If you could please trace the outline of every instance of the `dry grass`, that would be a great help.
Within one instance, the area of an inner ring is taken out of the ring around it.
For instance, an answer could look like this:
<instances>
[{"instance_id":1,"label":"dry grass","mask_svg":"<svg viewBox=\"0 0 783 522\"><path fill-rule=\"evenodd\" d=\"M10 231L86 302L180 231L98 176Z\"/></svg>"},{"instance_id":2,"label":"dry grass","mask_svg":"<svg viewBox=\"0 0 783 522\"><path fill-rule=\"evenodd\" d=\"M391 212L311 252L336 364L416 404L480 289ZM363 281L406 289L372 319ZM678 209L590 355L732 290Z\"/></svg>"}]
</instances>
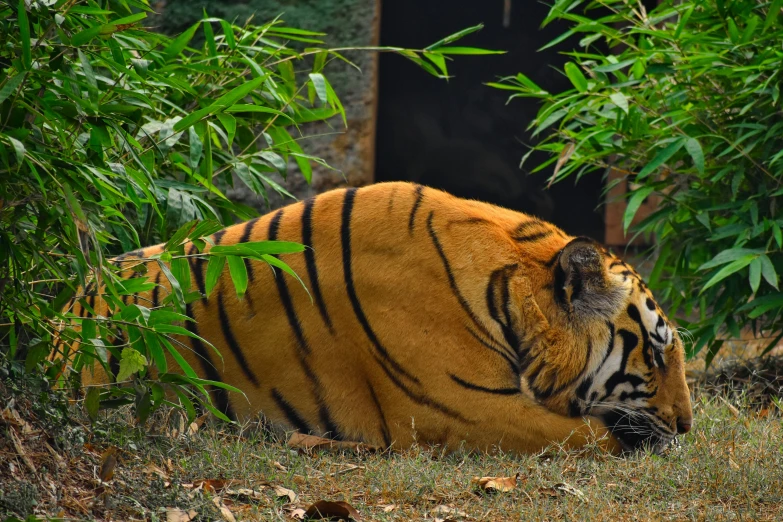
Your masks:
<instances>
[{"instance_id":1,"label":"dry grass","mask_svg":"<svg viewBox=\"0 0 783 522\"><path fill-rule=\"evenodd\" d=\"M74 424L48 433L36 419L41 417L27 399L16 397L14 405L29 428L6 416L0 422L0 519L12 514L22 518L31 512L75 519L126 520L167 520L166 507L197 511L196 520L220 520L220 514L213 500L218 495L238 520L291 520L292 510L322 499L348 501L368 520L388 521L449 519L477 520L779 520L783 518L783 405L777 400L761 411L751 406L756 402L742 392L720 395L700 390L695 401L695 428L663 457L641 454L619 459L598 454L585 459L554 450L551 456L532 456L443 454L440 450L417 448L399 453L316 452L310 455L287 447L267 431L251 424L241 429L208 422L193 435L174 438L167 434L163 417L146 432L129 427L119 413L99 422L93 430ZM473 476L513 476L519 473L518 488L506 493L481 494L470 484ZM103 450L116 446L117 465L111 479L103 483L99 479ZM278 497L272 486L284 486L299 495L296 501ZM10 434L14 430L36 473L24 461ZM238 497L226 492L243 488L255 490L255 498ZM66 446L60 462L43 444ZM448 515L439 505L454 509ZM199 488L199 480L211 479Z\"/></svg>"}]
</instances>

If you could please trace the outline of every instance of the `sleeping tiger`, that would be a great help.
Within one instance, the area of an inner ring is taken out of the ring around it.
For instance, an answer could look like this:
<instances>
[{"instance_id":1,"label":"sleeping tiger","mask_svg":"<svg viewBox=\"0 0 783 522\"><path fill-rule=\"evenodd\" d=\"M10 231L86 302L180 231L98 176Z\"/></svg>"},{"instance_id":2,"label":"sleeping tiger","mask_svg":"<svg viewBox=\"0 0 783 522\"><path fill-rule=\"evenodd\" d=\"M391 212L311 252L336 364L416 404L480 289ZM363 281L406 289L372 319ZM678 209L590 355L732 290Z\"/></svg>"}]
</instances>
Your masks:
<instances>
[{"instance_id":1,"label":"sleeping tiger","mask_svg":"<svg viewBox=\"0 0 783 522\"><path fill-rule=\"evenodd\" d=\"M576 450L593 443L614 454L643 447L659 450L692 425L691 403L684 373L684 344L636 271L590 239L570 237L554 226L527 215L412 184L397 182L331 191L213 234L215 246L262 240L292 240L306 245L304 253L288 255L284 259L308 284L310 295L294 280L260 262L246 262L250 284L244 300L238 300L227 269L210 296L187 305L187 329L214 344L224 356L222 363L200 340L181 338L192 350L181 353L202 377L242 388L247 397L214 390L215 405L232 418L247 418L260 412L284 428L387 447L406 447L415 442L458 448L533 453L556 443ZM171 288L155 263L149 263L147 275L158 286L133 300L155 308ZM204 295L206 261L190 257L192 288ZM116 263L135 263L163 250L160 244L118 257ZM107 379L106 374L86 372L85 384ZM106 305L91 297L95 312L107 316ZM72 311L83 317L86 311L77 303ZM191 243L185 253L196 253Z\"/></svg>"}]
</instances>

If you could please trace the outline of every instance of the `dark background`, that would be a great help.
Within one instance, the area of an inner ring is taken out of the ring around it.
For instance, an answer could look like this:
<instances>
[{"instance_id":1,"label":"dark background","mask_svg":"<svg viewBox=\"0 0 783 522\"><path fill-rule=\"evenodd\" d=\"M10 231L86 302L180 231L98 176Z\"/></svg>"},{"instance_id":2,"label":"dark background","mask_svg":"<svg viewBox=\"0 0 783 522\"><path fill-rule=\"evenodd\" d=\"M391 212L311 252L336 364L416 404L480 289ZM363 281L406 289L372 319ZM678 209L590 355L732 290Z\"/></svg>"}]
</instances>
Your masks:
<instances>
[{"instance_id":1,"label":"dark background","mask_svg":"<svg viewBox=\"0 0 783 522\"><path fill-rule=\"evenodd\" d=\"M451 80L445 81L430 76L399 55L381 54L375 181L410 180L445 190L459 196L483 200L539 216L553 222L570 234L591 236L600 241L604 239L604 216L600 205L604 183L600 173L591 173L576 183L573 177L544 190L552 168L529 176L526 172L548 158L543 155L531 155L522 171L518 166L532 139L526 128L535 117L539 107L538 100L518 98L506 104L509 92L487 87L484 83L522 72L546 91L557 92L571 88L569 80L554 68L561 69L567 58L558 52L578 47L578 39L574 38L542 52L537 50L567 30L567 24L553 23L541 30L540 26L550 8L534 0L513 0L509 27L503 27L503 0L429 0L387 0L382 2L381 44L422 48L442 37L478 23L484 23L484 29L454 44L509 51L503 55L481 56L456 56L450 66Z\"/></svg>"}]
</instances>

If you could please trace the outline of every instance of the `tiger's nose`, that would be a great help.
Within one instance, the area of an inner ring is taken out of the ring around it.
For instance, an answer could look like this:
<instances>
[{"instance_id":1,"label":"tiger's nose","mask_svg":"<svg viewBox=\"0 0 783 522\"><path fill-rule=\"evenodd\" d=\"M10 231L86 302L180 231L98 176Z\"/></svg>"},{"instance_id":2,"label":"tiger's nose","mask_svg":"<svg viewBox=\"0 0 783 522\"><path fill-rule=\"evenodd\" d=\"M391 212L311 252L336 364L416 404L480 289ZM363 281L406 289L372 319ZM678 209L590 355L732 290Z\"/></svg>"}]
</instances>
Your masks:
<instances>
[{"instance_id":1,"label":"tiger's nose","mask_svg":"<svg viewBox=\"0 0 783 522\"><path fill-rule=\"evenodd\" d=\"M692 421L689 419L685 419L681 418L676 421L677 433L682 434L688 433L691 429L692 425Z\"/></svg>"}]
</instances>

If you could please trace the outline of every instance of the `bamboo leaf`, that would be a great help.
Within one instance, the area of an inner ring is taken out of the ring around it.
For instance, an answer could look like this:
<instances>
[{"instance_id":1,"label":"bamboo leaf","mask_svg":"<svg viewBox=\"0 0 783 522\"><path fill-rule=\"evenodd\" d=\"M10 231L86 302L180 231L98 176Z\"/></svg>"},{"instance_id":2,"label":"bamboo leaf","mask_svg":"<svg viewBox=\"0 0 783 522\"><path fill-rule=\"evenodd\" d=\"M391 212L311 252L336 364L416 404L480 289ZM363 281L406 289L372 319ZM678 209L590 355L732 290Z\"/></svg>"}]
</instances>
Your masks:
<instances>
[{"instance_id":1,"label":"bamboo leaf","mask_svg":"<svg viewBox=\"0 0 783 522\"><path fill-rule=\"evenodd\" d=\"M579 67L575 63L571 62L566 62L564 69L567 76L573 85L579 92L583 93L587 91L588 84L587 80L582 72Z\"/></svg>"}]
</instances>

